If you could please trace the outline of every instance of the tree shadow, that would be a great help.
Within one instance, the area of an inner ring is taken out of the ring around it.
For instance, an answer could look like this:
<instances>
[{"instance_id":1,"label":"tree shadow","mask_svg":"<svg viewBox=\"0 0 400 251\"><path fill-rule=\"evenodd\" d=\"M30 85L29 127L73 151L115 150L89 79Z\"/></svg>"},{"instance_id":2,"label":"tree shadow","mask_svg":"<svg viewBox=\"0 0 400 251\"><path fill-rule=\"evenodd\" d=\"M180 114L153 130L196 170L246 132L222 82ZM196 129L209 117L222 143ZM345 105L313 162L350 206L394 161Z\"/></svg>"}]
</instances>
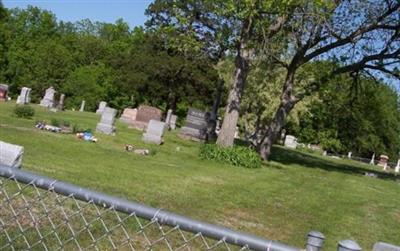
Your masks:
<instances>
[{"instance_id":1,"label":"tree shadow","mask_svg":"<svg viewBox=\"0 0 400 251\"><path fill-rule=\"evenodd\" d=\"M392 173L388 173L383 171L375 170L371 168L364 167L343 163L339 163L342 161L334 161L334 159L330 160L327 156L327 158L316 156L312 154L295 150L285 148L277 146L272 147L272 153L270 157L270 160L283 164L287 165L294 164L300 165L309 168L317 168L322 169L328 171L340 172L353 175L365 176L366 173L375 175L374 177L387 180L400 181L400 176L396 176Z\"/></svg>"}]
</instances>

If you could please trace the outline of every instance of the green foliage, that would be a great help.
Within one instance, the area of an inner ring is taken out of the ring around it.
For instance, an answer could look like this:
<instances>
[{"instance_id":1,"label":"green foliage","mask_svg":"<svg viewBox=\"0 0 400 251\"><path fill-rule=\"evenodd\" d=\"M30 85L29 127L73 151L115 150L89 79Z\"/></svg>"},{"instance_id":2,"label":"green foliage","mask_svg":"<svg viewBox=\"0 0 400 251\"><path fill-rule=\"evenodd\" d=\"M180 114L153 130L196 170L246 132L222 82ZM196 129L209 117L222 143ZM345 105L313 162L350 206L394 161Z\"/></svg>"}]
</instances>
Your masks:
<instances>
[{"instance_id":1,"label":"green foliage","mask_svg":"<svg viewBox=\"0 0 400 251\"><path fill-rule=\"evenodd\" d=\"M214 144L205 144L200 147L200 152L199 154L200 158L210 160L215 160L223 162L237 166L240 166L248 168L257 168L261 167L261 160L258 154L253 150L248 147L239 146L235 146L227 148L224 148Z\"/></svg>"},{"instance_id":2,"label":"green foliage","mask_svg":"<svg viewBox=\"0 0 400 251\"><path fill-rule=\"evenodd\" d=\"M14 113L17 117L30 119L31 118L34 116L35 112L35 111L31 106L25 105L16 105L14 109Z\"/></svg>"}]
</instances>

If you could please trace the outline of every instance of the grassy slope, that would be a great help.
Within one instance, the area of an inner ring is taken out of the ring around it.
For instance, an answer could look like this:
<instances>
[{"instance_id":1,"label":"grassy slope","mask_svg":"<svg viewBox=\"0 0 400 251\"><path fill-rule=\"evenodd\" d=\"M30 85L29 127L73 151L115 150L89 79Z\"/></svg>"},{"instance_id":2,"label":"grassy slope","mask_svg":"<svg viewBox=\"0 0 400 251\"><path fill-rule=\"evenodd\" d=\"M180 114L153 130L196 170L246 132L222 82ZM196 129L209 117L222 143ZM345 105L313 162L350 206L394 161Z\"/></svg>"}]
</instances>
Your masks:
<instances>
[{"instance_id":1,"label":"grassy slope","mask_svg":"<svg viewBox=\"0 0 400 251\"><path fill-rule=\"evenodd\" d=\"M333 250L339 240L353 238L365 249L370 249L375 241L385 241L400 245L400 183L390 176L378 179L363 176L363 172L373 170L371 166L342 160L335 160L315 155L286 150L280 147L274 149L273 160L260 169L252 170L197 159L198 143L180 140L174 133L166 133L165 144L161 146L146 145L140 141L141 132L128 128L124 125L117 123L117 137L95 134L100 139L97 144L77 140L74 136L40 131L33 128L35 120L56 118L94 129L99 117L94 113L66 111L54 114L35 105L36 113L34 120L19 119L12 115L13 103L0 103L0 140L25 146L24 168L49 176L83 186L166 209L182 214L274 239L291 245L303 247L307 232L314 229L322 232L327 236L326 250ZM155 150L156 154L152 156L140 156L125 152L123 149L125 142Z\"/></svg>"}]
</instances>

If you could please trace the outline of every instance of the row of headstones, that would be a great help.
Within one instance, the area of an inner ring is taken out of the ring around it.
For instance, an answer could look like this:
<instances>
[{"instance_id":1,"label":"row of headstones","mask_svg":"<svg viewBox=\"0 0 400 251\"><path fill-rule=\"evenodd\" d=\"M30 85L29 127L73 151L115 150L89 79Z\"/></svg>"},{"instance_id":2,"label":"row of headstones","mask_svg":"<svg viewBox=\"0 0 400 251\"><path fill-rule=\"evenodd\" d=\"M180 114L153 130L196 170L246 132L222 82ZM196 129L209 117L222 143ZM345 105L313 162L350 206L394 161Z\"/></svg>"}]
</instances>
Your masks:
<instances>
[{"instance_id":1,"label":"row of headstones","mask_svg":"<svg viewBox=\"0 0 400 251\"><path fill-rule=\"evenodd\" d=\"M163 136L166 129L176 129L177 115L172 114L172 110L168 110L165 122L161 121L162 115L162 111L157 108L149 106L141 105L138 109L126 108L120 118L120 122L127 123L132 128L140 129L146 131L143 135L143 141L151 143L160 144L163 142ZM204 141L208 139L210 128L209 113L193 108L189 108L184 128L183 126L178 135L183 138L199 141ZM102 114L100 121L96 127L96 131L106 134L115 134L115 123L117 110L106 106L107 104L102 101L99 106L99 108L96 113Z\"/></svg>"},{"instance_id":2,"label":"row of headstones","mask_svg":"<svg viewBox=\"0 0 400 251\"><path fill-rule=\"evenodd\" d=\"M64 109L64 106L65 94L61 94L59 98L59 100L56 104L55 97L56 90L52 87L48 87L50 88L46 89L44 97L41 100L39 105L50 109L53 111L62 110ZM17 99L16 104L23 105L29 104L31 100L30 98L30 94L32 89L27 87L23 87L21 90L20 94ZM84 99L81 104L79 112L80 111L84 111L85 103Z\"/></svg>"}]
</instances>

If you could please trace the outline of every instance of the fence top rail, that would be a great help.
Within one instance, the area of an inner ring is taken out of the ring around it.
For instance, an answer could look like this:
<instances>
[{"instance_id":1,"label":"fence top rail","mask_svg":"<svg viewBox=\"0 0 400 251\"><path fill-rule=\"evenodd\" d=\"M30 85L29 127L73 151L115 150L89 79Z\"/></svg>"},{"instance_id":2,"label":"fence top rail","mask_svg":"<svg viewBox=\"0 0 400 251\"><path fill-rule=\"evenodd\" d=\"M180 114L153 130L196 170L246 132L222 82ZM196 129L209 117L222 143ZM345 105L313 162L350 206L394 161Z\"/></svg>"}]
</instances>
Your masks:
<instances>
[{"instance_id":1,"label":"fence top rail","mask_svg":"<svg viewBox=\"0 0 400 251\"><path fill-rule=\"evenodd\" d=\"M0 165L0 176L5 178L14 179L21 183L33 185L38 188L52 191L65 196L71 196L76 199L87 202L90 201L99 206L107 208L112 208L120 212L128 214L133 214L139 217L149 220L156 220L162 224L168 225L174 227L178 226L182 230L196 234L200 232L203 236L217 240L223 240L230 244L244 247L245 246L252 250L285 251L299 251L300 249L288 246L279 242L274 241L224 227L196 220L161 209L148 206L143 204L112 196L102 193L80 187L69 183L60 181L44 176L36 174L32 172Z\"/></svg>"}]
</instances>

